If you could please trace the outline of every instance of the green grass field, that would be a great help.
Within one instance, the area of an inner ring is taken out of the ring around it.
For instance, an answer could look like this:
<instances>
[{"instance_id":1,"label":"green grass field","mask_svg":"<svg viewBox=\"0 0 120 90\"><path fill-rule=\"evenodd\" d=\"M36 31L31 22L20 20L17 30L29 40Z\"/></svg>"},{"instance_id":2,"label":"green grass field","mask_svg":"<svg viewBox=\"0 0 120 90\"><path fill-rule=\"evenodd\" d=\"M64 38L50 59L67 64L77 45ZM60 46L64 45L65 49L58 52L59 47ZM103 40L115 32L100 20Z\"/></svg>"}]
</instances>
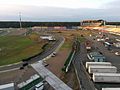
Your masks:
<instances>
[{"instance_id":1,"label":"green grass field","mask_svg":"<svg viewBox=\"0 0 120 90\"><path fill-rule=\"evenodd\" d=\"M3 65L5 65L19 62L23 59L25 59L29 57L37 54L41 52L43 50L41 49L42 47L45 43L40 41L36 41L39 39L35 39L40 37L34 34L32 35L26 37L24 36L4 36L0 37L0 66Z\"/></svg>"}]
</instances>

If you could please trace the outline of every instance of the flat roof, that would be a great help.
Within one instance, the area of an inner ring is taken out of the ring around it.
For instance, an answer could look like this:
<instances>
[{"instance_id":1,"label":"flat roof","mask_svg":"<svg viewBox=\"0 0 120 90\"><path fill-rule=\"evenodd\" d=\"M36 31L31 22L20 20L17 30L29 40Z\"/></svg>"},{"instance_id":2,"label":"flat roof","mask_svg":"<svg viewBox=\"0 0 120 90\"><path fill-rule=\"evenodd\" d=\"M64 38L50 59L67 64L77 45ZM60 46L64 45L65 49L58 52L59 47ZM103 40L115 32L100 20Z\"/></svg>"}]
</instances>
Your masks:
<instances>
[{"instance_id":1,"label":"flat roof","mask_svg":"<svg viewBox=\"0 0 120 90\"><path fill-rule=\"evenodd\" d=\"M14 83L10 83L8 84L0 85L0 89L2 89L10 87L14 87Z\"/></svg>"}]
</instances>

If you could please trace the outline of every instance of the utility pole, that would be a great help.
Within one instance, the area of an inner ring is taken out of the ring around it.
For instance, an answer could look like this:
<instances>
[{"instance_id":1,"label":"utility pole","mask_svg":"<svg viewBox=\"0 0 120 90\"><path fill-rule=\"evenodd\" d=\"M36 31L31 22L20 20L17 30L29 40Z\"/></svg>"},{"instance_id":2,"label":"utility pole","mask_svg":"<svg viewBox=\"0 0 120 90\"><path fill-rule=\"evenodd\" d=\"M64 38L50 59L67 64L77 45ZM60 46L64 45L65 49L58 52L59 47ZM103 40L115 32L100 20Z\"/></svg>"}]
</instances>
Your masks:
<instances>
[{"instance_id":1,"label":"utility pole","mask_svg":"<svg viewBox=\"0 0 120 90\"><path fill-rule=\"evenodd\" d=\"M21 12L19 12L19 18L20 22L19 20L20 26L20 28L22 28L21 17Z\"/></svg>"}]
</instances>

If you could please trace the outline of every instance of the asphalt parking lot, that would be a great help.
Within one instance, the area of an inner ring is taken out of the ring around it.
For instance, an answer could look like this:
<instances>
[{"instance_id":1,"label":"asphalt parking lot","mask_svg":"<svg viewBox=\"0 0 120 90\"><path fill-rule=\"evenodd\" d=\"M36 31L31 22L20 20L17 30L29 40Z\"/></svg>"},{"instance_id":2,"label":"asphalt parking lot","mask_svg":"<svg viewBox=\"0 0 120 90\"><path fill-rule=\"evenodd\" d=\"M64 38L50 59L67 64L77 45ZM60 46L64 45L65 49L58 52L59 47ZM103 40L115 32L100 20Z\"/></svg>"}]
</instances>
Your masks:
<instances>
[{"instance_id":1,"label":"asphalt parking lot","mask_svg":"<svg viewBox=\"0 0 120 90\"><path fill-rule=\"evenodd\" d=\"M103 54L106 57L106 60L104 61L111 62L113 65L117 67L117 71L118 71L118 73L120 73L120 56L116 56L113 51L115 51L115 50L120 50L116 48L111 48L112 50L111 51L106 48L103 44L102 42L99 42L95 40L93 38L96 38L93 36L93 37L87 37L87 39L91 40L92 42L95 42L93 44L94 47L97 47L97 51L99 51L102 52ZM103 83L95 83L95 86L98 90L101 90L102 87L120 87L120 84L118 83L118 84L113 84L111 83L111 84L107 84L107 83L105 83L103 84ZM110 38L115 38L115 36L112 35L109 35ZM117 36L117 37L119 37ZM112 51L112 52L111 51Z\"/></svg>"},{"instance_id":2,"label":"asphalt parking lot","mask_svg":"<svg viewBox=\"0 0 120 90\"><path fill-rule=\"evenodd\" d=\"M81 43L79 46L80 50L78 50L74 58L74 63L76 67L76 69L78 73L78 77L80 81L80 84L81 90L95 90L95 88L98 90L102 90L102 88L109 87L119 87L120 85L120 84L109 84L103 83L105 84L101 83L94 83L90 78L90 76L87 72L84 66L85 62L87 61L91 61L89 60L88 60L87 55L87 51L86 51L84 43ZM103 44L104 43L98 42L95 40L94 41L95 36L89 37L89 36L85 38L93 42L94 51L98 51L102 52L105 57L106 57L106 61L109 62L110 62L115 66L117 67L118 71L119 74L120 72L120 56L116 56L114 53L109 51ZM108 36L111 38L115 38L115 36L111 35ZM119 36L116 37L119 38ZM95 48L96 46L97 48L97 49Z\"/></svg>"}]
</instances>

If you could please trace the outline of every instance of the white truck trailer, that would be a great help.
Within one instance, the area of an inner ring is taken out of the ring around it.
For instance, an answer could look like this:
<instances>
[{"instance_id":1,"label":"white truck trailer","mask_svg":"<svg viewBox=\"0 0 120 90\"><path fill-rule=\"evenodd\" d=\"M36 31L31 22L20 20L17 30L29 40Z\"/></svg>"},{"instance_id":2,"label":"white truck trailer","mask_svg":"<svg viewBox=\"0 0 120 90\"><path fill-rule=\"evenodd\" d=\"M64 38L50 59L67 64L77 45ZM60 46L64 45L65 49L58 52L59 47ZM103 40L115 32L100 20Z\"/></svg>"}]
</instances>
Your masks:
<instances>
[{"instance_id":1,"label":"white truck trailer","mask_svg":"<svg viewBox=\"0 0 120 90\"><path fill-rule=\"evenodd\" d=\"M114 66L95 66L97 65L92 66L90 65L88 69L88 71L90 74L95 73L117 73L117 68Z\"/></svg>"},{"instance_id":2,"label":"white truck trailer","mask_svg":"<svg viewBox=\"0 0 120 90\"><path fill-rule=\"evenodd\" d=\"M98 66L109 66L113 65L109 62L86 62L86 68L88 69L90 65L93 66L97 65Z\"/></svg>"},{"instance_id":3,"label":"white truck trailer","mask_svg":"<svg viewBox=\"0 0 120 90\"><path fill-rule=\"evenodd\" d=\"M120 73L93 73L93 77L92 78L94 82L98 82L107 83L120 83Z\"/></svg>"},{"instance_id":4,"label":"white truck trailer","mask_svg":"<svg viewBox=\"0 0 120 90\"><path fill-rule=\"evenodd\" d=\"M102 88L102 90L120 90L120 88Z\"/></svg>"}]
</instances>

